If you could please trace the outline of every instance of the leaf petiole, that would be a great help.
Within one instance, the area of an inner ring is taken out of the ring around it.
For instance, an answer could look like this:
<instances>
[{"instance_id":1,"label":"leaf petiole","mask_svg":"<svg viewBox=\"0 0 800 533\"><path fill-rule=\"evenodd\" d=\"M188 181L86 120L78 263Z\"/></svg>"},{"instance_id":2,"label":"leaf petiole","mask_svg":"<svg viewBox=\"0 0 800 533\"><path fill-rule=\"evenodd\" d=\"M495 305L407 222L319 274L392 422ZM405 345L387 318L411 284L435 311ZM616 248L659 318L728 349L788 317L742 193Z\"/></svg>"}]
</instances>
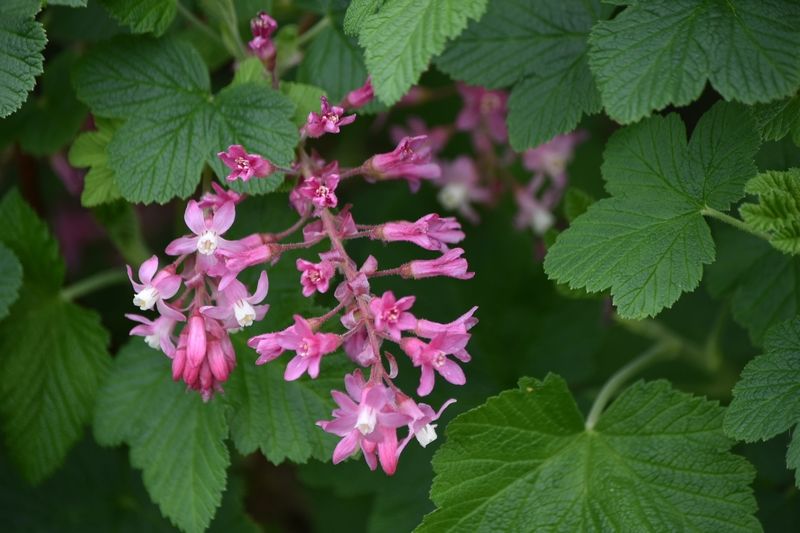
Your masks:
<instances>
[{"instance_id":1,"label":"leaf petiole","mask_svg":"<svg viewBox=\"0 0 800 533\"><path fill-rule=\"evenodd\" d=\"M66 301L72 301L93 292L125 281L126 277L125 273L120 267L115 268L95 274L79 281L62 289L61 294L61 298Z\"/></svg>"},{"instance_id":2,"label":"leaf petiole","mask_svg":"<svg viewBox=\"0 0 800 533\"><path fill-rule=\"evenodd\" d=\"M731 216L708 206L705 206L700 212L702 215L717 219L728 224L762 239L769 241L771 240L770 235L764 232L756 230L748 225L747 223L740 219Z\"/></svg>"}]
</instances>

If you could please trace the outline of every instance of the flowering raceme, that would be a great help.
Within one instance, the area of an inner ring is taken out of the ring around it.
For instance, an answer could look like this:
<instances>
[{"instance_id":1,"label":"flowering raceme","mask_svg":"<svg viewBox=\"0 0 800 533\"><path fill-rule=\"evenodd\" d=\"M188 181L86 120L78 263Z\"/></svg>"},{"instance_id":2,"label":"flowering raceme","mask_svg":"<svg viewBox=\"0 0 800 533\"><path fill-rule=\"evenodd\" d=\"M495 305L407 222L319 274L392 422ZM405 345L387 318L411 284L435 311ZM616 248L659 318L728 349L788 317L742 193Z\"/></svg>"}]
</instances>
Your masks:
<instances>
[{"instance_id":1,"label":"flowering raceme","mask_svg":"<svg viewBox=\"0 0 800 533\"><path fill-rule=\"evenodd\" d=\"M285 380L316 379L329 360L341 349L356 368L344 377L345 392L331 391L337 406L330 420L317 423L324 430L342 438L333 455L336 464L360 450L371 469L380 465L388 475L395 472L401 451L415 437L423 447L436 438L435 422L452 399L437 411L402 392L394 382L399 367L385 345L393 342L420 373L418 394L425 397L433 390L436 373L452 384L463 385L467 379L459 364L471 360L466 350L476 307L447 325L420 318L413 311L416 297L386 291L376 295L371 288L373 278L393 275L415 279L441 276L467 280L473 276L461 249L451 247L465 238L457 219L430 213L415 221L390 221L377 225L362 225L355 222L348 206L341 208L337 188L342 181L360 175L369 181L405 178L415 191L423 180L438 179L442 174L425 135L404 137L392 152L373 156L358 167L341 170L337 161L324 161L314 153L306 153L305 140L339 132L357 118L344 112L369 103L373 90L368 81L334 106L322 96L320 113L312 112L300 130L302 139L297 162L288 169L278 168L259 154L249 153L239 144L217 154L230 171L227 181L260 179L280 170L295 182L289 198L299 217L288 229L277 233L256 233L234 241L223 237L235 221L236 205L246 197L216 185L198 201L190 200L183 215L189 233L170 242L165 251L175 259L160 270L155 256L141 265L137 282L128 271L136 293L133 303L143 310L157 310L157 319L128 315L137 325L130 331L171 358L173 379L182 381L207 401L221 391L237 362L230 335L254 324L268 313L268 274L263 270L252 292L238 277L244 269L275 264L285 250L307 250L325 243L327 249L315 256L296 259L300 292L307 297L332 291L336 304L321 316L294 315L293 323L281 330L251 337L247 344L259 354L254 364L266 364L286 355ZM347 254L346 243L359 238L391 242L403 241L415 244L427 257L413 258L401 265L382 269L372 255L360 266ZM254 51L263 50L275 29L273 20L263 13L253 23L254 39L249 45Z\"/></svg>"}]
</instances>

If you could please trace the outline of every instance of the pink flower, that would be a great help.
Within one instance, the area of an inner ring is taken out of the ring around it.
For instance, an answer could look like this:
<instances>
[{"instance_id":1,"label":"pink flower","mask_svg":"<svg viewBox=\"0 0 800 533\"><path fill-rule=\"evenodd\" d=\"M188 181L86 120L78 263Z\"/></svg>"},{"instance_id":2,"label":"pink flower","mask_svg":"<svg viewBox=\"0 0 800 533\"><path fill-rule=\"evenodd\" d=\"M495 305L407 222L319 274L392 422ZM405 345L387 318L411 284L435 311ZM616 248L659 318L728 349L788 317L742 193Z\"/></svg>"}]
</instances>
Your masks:
<instances>
[{"instance_id":1,"label":"pink flower","mask_svg":"<svg viewBox=\"0 0 800 533\"><path fill-rule=\"evenodd\" d=\"M397 403L399 412L407 416L411 419L408 425L409 432L407 436L400 445L398 451L399 455L412 438L416 438L423 448L435 440L437 436L435 429L437 425L432 423L440 418L445 409L457 400L449 399L441 406L438 412L433 410L432 406L422 403L418 404L410 398L406 397Z\"/></svg>"},{"instance_id":2,"label":"pink flower","mask_svg":"<svg viewBox=\"0 0 800 533\"><path fill-rule=\"evenodd\" d=\"M344 238L357 234L358 230L353 219L352 215L349 211L349 206L345 206L336 216L334 220L334 224L337 236ZM308 243L317 241L323 238L327 235L324 228L322 221L317 220L304 226L303 230L304 242Z\"/></svg>"},{"instance_id":3,"label":"pink flower","mask_svg":"<svg viewBox=\"0 0 800 533\"><path fill-rule=\"evenodd\" d=\"M411 418L399 412L393 402L393 392L382 384L365 383L360 371L356 370L352 375L345 376L347 394L337 391L332 391L332 397L339 407L332 412L334 419L330 421L320 421L316 423L324 430L342 438L333 452L333 461L335 465L352 455L360 448L369 467L373 470L377 467L378 460L386 474L391 475L395 472L399 456L396 429L408 424Z\"/></svg>"},{"instance_id":4,"label":"pink flower","mask_svg":"<svg viewBox=\"0 0 800 533\"><path fill-rule=\"evenodd\" d=\"M402 331L415 329L417 320L408 310L413 306L416 298L412 296L400 298L398 301L391 291L387 291L380 297L373 298L370 302L369 307L374 319L375 329L380 332L386 331L391 338L396 341L400 340Z\"/></svg>"},{"instance_id":5,"label":"pink flower","mask_svg":"<svg viewBox=\"0 0 800 533\"><path fill-rule=\"evenodd\" d=\"M474 161L469 156L460 156L451 163L443 165L442 176L434 182L441 187L437 197L440 203L447 209L456 211L473 223L477 223L480 218L471 204L476 203L487 203L491 201L492 197L491 191L487 188L480 186L480 177Z\"/></svg>"},{"instance_id":6,"label":"pink flower","mask_svg":"<svg viewBox=\"0 0 800 533\"><path fill-rule=\"evenodd\" d=\"M436 336L428 343L416 338L403 338L400 342L400 346L410 358L415 367L421 367L421 378L417 393L421 396L426 396L432 391L434 383L434 371L439 373L445 380L456 385L463 385L466 379L462 369L454 362L446 357L451 354L463 353L471 335L463 333L444 333Z\"/></svg>"},{"instance_id":7,"label":"pink flower","mask_svg":"<svg viewBox=\"0 0 800 533\"><path fill-rule=\"evenodd\" d=\"M222 391L221 384L227 380L236 363L235 354L232 343L226 331L217 320L202 317L198 312L190 318L187 326L181 333L172 361L172 372L174 380L182 379L191 389L200 391L203 401L209 401L215 391Z\"/></svg>"},{"instance_id":8,"label":"pink flower","mask_svg":"<svg viewBox=\"0 0 800 533\"><path fill-rule=\"evenodd\" d=\"M294 326L290 326L281 332L263 334L255 336L248 340L248 346L256 350L260 357L256 361L256 365L262 365L275 359L285 351L281 344L280 339L285 335L293 334L294 330Z\"/></svg>"},{"instance_id":9,"label":"pink flower","mask_svg":"<svg viewBox=\"0 0 800 533\"><path fill-rule=\"evenodd\" d=\"M260 60L272 63L276 55L276 47L271 39L258 36L256 36L248 42L248 47Z\"/></svg>"},{"instance_id":10,"label":"pink flower","mask_svg":"<svg viewBox=\"0 0 800 533\"><path fill-rule=\"evenodd\" d=\"M310 201L317 209L332 208L338 204L338 199L335 192L339 182L339 174L329 174L320 177L310 176L304 179L297 189L300 196Z\"/></svg>"},{"instance_id":11,"label":"pink flower","mask_svg":"<svg viewBox=\"0 0 800 533\"><path fill-rule=\"evenodd\" d=\"M520 229L529 227L538 235L542 235L554 225L555 217L550 210L556 206L564 191L564 187L553 187L544 193L541 198L537 198L538 189L543 185L544 179L543 174L537 174L525 188L519 187L514 191L514 197L518 207L518 211L515 220L515 226Z\"/></svg>"},{"instance_id":12,"label":"pink flower","mask_svg":"<svg viewBox=\"0 0 800 533\"><path fill-rule=\"evenodd\" d=\"M565 174L567 164L572 160L575 147L589 137L585 131L580 130L571 133L557 136L545 144L526 150L523 155L523 166L530 171L543 173L557 180L562 178Z\"/></svg>"},{"instance_id":13,"label":"pink flower","mask_svg":"<svg viewBox=\"0 0 800 533\"><path fill-rule=\"evenodd\" d=\"M445 147L449 140L451 135L451 129L447 127L443 126L428 127L424 120L416 116L412 116L407 119L406 126L394 125L390 128L390 137L395 143L399 143L406 137L426 136L429 148L432 156L439 153Z\"/></svg>"},{"instance_id":14,"label":"pink flower","mask_svg":"<svg viewBox=\"0 0 800 533\"><path fill-rule=\"evenodd\" d=\"M142 310L148 310L158 305L159 311L165 315L172 314L174 319L176 311L161 303L176 294L181 285L181 278L175 272L175 268L171 266L157 272L158 266L158 257L154 255L149 259L143 262L138 271L140 282L133 281L131 266L126 266L129 279L136 293L132 303Z\"/></svg>"},{"instance_id":15,"label":"pink flower","mask_svg":"<svg viewBox=\"0 0 800 533\"><path fill-rule=\"evenodd\" d=\"M198 312L189 318L187 327L186 353L188 362L194 367L198 367L202 362L205 357L207 345L206 328L205 320Z\"/></svg>"},{"instance_id":16,"label":"pink flower","mask_svg":"<svg viewBox=\"0 0 800 533\"><path fill-rule=\"evenodd\" d=\"M131 314L126 314L126 318L141 323L132 328L129 334L143 337L148 346L154 349L159 349L169 357L173 356L175 349L175 345L173 333L177 320L171 316L159 316L156 320L151 320L143 316ZM183 315L180 316L184 320Z\"/></svg>"},{"instance_id":17,"label":"pink flower","mask_svg":"<svg viewBox=\"0 0 800 533\"><path fill-rule=\"evenodd\" d=\"M214 192L208 192L203 195L197 205L202 209L217 209L227 202L231 202L235 205L239 203L247 197L244 193L238 193L231 189L225 189L215 182L213 180L211 184Z\"/></svg>"},{"instance_id":18,"label":"pink flower","mask_svg":"<svg viewBox=\"0 0 800 533\"><path fill-rule=\"evenodd\" d=\"M407 179L413 191L419 190L420 179L438 178L441 174L440 166L433 162L427 136L405 137L392 152L373 156L363 166L365 173L372 178L382 179L400 177Z\"/></svg>"},{"instance_id":19,"label":"pink flower","mask_svg":"<svg viewBox=\"0 0 800 533\"><path fill-rule=\"evenodd\" d=\"M406 264L401 267L401 276L408 278L419 279L437 276L445 276L463 280L470 279L474 276L474 272L467 272L468 266L466 259L460 257L465 251L460 248L456 248L446 252L438 258L431 260L415 260Z\"/></svg>"},{"instance_id":20,"label":"pink flower","mask_svg":"<svg viewBox=\"0 0 800 533\"><path fill-rule=\"evenodd\" d=\"M503 91L488 90L482 87L475 87L459 84L458 89L464 101L464 105L456 120L456 129L473 132L473 139L478 150L491 150L491 141L504 144L507 140L506 115L507 94Z\"/></svg>"},{"instance_id":21,"label":"pink flower","mask_svg":"<svg viewBox=\"0 0 800 533\"><path fill-rule=\"evenodd\" d=\"M447 244L457 243L464 239L465 235L461 230L460 223L453 217L442 218L435 214L429 214L419 219L415 222L400 221L385 223L372 232L374 236L388 242L401 241L408 241L428 250L436 250L444 252L448 250Z\"/></svg>"},{"instance_id":22,"label":"pink flower","mask_svg":"<svg viewBox=\"0 0 800 533\"><path fill-rule=\"evenodd\" d=\"M344 108L337 106L331 106L325 96L321 96L321 113L310 112L307 118L307 122L302 129L302 133L308 137L315 138L319 137L327 133L339 133L340 127L352 123L356 119L355 115L342 116L344 113Z\"/></svg>"},{"instance_id":23,"label":"pink flower","mask_svg":"<svg viewBox=\"0 0 800 533\"><path fill-rule=\"evenodd\" d=\"M258 281L256 291L249 296L246 286L237 280L232 280L225 288L217 293L217 306L204 306L200 310L204 316L220 320L228 330L236 330L252 325L254 321L261 320L269 309L269 305L257 305L265 299L269 286L267 273L262 271Z\"/></svg>"},{"instance_id":24,"label":"pink flower","mask_svg":"<svg viewBox=\"0 0 800 533\"><path fill-rule=\"evenodd\" d=\"M369 103L374 97L373 87L371 81L371 77L368 77L363 86L348 93L345 97L345 104L350 108L359 108Z\"/></svg>"},{"instance_id":25,"label":"pink flower","mask_svg":"<svg viewBox=\"0 0 800 533\"><path fill-rule=\"evenodd\" d=\"M330 281L335 272L334 265L330 262L324 260L316 264L310 262L302 259L297 259L296 264L298 270L302 272L301 279L301 283L303 288L302 292L304 296L309 297L315 292L324 293L328 291Z\"/></svg>"},{"instance_id":26,"label":"pink flower","mask_svg":"<svg viewBox=\"0 0 800 533\"><path fill-rule=\"evenodd\" d=\"M172 241L166 248L166 253L170 255L183 255L196 252L202 256L213 256L218 250L233 252L241 248L234 242L219 237L231 227L235 218L235 208L233 202L227 202L213 212L213 216L206 218L196 201L192 200L188 203L184 216L185 223L194 234L194 237L181 237Z\"/></svg>"},{"instance_id":27,"label":"pink flower","mask_svg":"<svg viewBox=\"0 0 800 533\"><path fill-rule=\"evenodd\" d=\"M224 152L219 152L217 155L224 164L232 170L227 177L227 181L233 181L240 179L246 183L252 176L261 177L265 177L271 174L275 171L274 165L268 160L257 154L248 154L241 145L232 145Z\"/></svg>"},{"instance_id":28,"label":"pink flower","mask_svg":"<svg viewBox=\"0 0 800 533\"><path fill-rule=\"evenodd\" d=\"M295 351L297 355L288 363L284 376L287 381L297 380L306 370L312 379L319 375L320 364L322 356L336 350L342 342L337 334L325 333L314 333L309 323L302 316L294 315L295 324L291 331L286 330L278 340L283 349Z\"/></svg>"},{"instance_id":29,"label":"pink flower","mask_svg":"<svg viewBox=\"0 0 800 533\"><path fill-rule=\"evenodd\" d=\"M478 323L478 319L473 316L478 307L474 306L467 312L454 321L447 324L443 324L423 319L418 320L415 328L415 332L418 336L431 339L439 334L448 333L466 333Z\"/></svg>"},{"instance_id":30,"label":"pink flower","mask_svg":"<svg viewBox=\"0 0 800 533\"><path fill-rule=\"evenodd\" d=\"M254 37L270 38L274 34L277 29L278 25L276 21L264 11L260 11L256 17L252 19L250 24L251 28L251 32Z\"/></svg>"},{"instance_id":31,"label":"pink flower","mask_svg":"<svg viewBox=\"0 0 800 533\"><path fill-rule=\"evenodd\" d=\"M334 295L337 300L341 302L346 302L354 296L360 296L368 293L370 288L368 276L377 271L378 264L376 259L370 255L365 261L359 270L357 276L351 281L345 280L340 283L335 290Z\"/></svg>"},{"instance_id":32,"label":"pink flower","mask_svg":"<svg viewBox=\"0 0 800 533\"><path fill-rule=\"evenodd\" d=\"M240 272L249 267L266 263L270 260L273 264L281 255L275 253L275 245L271 244L266 244L259 238L249 243L244 239L237 241L237 249L233 250L227 250L223 251L224 265L214 272L221 277L219 284L219 290L225 289L230 282L237 277Z\"/></svg>"}]
</instances>

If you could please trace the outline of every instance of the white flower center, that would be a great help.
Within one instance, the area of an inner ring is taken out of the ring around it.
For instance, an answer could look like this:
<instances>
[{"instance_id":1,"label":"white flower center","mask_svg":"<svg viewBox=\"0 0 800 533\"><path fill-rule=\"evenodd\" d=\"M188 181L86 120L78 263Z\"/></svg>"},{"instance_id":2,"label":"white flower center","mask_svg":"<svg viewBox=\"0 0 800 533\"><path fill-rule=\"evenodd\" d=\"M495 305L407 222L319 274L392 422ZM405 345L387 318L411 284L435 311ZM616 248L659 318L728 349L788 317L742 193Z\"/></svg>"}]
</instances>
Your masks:
<instances>
[{"instance_id":1,"label":"white flower center","mask_svg":"<svg viewBox=\"0 0 800 533\"><path fill-rule=\"evenodd\" d=\"M436 368L440 368L444 365L447 360L445 354L440 352L436 354L433 358L433 364Z\"/></svg>"},{"instance_id":2,"label":"white flower center","mask_svg":"<svg viewBox=\"0 0 800 533\"><path fill-rule=\"evenodd\" d=\"M200 254L207 255L212 255L218 247L218 237L216 233L212 231L207 231L199 237L197 244L197 249Z\"/></svg>"},{"instance_id":3,"label":"white flower center","mask_svg":"<svg viewBox=\"0 0 800 533\"><path fill-rule=\"evenodd\" d=\"M151 335L147 335L144 339L148 346L154 349L159 349L160 347L160 340L158 335L157 334L153 334Z\"/></svg>"},{"instance_id":4,"label":"white flower center","mask_svg":"<svg viewBox=\"0 0 800 533\"><path fill-rule=\"evenodd\" d=\"M552 227L555 221L555 217L547 209L535 208L531 214L530 221L530 225L534 232L539 235L543 235L546 231Z\"/></svg>"},{"instance_id":5,"label":"white flower center","mask_svg":"<svg viewBox=\"0 0 800 533\"><path fill-rule=\"evenodd\" d=\"M377 423L377 413L372 407L360 407L356 425L356 427L363 436L373 432Z\"/></svg>"},{"instance_id":6,"label":"white flower center","mask_svg":"<svg viewBox=\"0 0 800 533\"><path fill-rule=\"evenodd\" d=\"M330 192L330 190L327 186L323 185L321 185L316 189L315 194L317 198L324 198L328 196Z\"/></svg>"},{"instance_id":7,"label":"white flower center","mask_svg":"<svg viewBox=\"0 0 800 533\"><path fill-rule=\"evenodd\" d=\"M250 163L247 159L243 157L240 157L235 159L235 161L237 165L237 169L241 171L245 171L250 169Z\"/></svg>"},{"instance_id":8,"label":"white flower center","mask_svg":"<svg viewBox=\"0 0 800 533\"><path fill-rule=\"evenodd\" d=\"M155 304L158 300L160 296L156 288L148 286L135 295L133 299L133 304L143 311L146 310L152 309Z\"/></svg>"},{"instance_id":9,"label":"white flower center","mask_svg":"<svg viewBox=\"0 0 800 533\"><path fill-rule=\"evenodd\" d=\"M546 154L544 157L544 163L545 169L550 176L557 176L563 173L567 164L566 158L559 154Z\"/></svg>"},{"instance_id":10,"label":"white flower center","mask_svg":"<svg viewBox=\"0 0 800 533\"><path fill-rule=\"evenodd\" d=\"M438 438L435 429L437 425L427 424L414 434L417 440L423 448Z\"/></svg>"},{"instance_id":11,"label":"white flower center","mask_svg":"<svg viewBox=\"0 0 800 533\"><path fill-rule=\"evenodd\" d=\"M451 183L441 189L438 195L439 202L448 210L454 210L460 208L468 202L469 191L466 185L458 183Z\"/></svg>"},{"instance_id":12,"label":"white flower center","mask_svg":"<svg viewBox=\"0 0 800 533\"><path fill-rule=\"evenodd\" d=\"M252 325L256 317L254 308L246 300L242 299L235 303L233 307L236 320L241 327L248 327Z\"/></svg>"}]
</instances>

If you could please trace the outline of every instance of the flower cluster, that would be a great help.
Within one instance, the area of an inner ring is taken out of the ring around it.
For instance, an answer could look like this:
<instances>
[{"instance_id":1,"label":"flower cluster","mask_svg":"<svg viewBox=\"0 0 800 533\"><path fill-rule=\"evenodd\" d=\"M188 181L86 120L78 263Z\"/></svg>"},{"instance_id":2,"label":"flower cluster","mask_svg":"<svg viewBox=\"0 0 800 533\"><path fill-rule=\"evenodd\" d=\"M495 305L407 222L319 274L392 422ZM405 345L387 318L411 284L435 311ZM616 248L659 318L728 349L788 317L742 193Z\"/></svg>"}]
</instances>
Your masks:
<instances>
[{"instance_id":1,"label":"flower cluster","mask_svg":"<svg viewBox=\"0 0 800 533\"><path fill-rule=\"evenodd\" d=\"M442 175L440 166L434 162L430 141L424 134L401 138L392 152L374 155L358 167L345 169L306 150L306 140L337 133L357 118L344 112L367 104L373 96L370 81L350 93L336 106L322 96L319 112L311 112L301 130L296 163L285 169L237 144L217 155L230 170L227 181L248 181L281 172L295 182L288 199L298 215L297 221L279 233L255 233L234 241L223 237L235 221L236 205L246 197L216 185L197 201L189 200L184 217L189 233L170 242L165 253L175 259L159 271L157 256L141 264L137 281L128 267L135 294L133 303L142 310L157 310L157 319L127 315L138 324L130 331L171 358L173 378L200 392L206 402L221 389L237 362L230 335L263 318L270 306L263 304L268 292L268 274L263 270L253 292L238 278L245 269L276 263L287 250L310 250L325 244L325 250L314 257L296 259L300 291L307 297L332 291L337 304L320 316L295 315L292 323L282 330L254 336L247 342L258 354L255 364L266 364L288 353L284 376L290 382L306 374L317 379L326 362L339 348L357 368L343 379L346 392L331 391L337 406L330 420L317 423L324 430L342 438L333 455L336 464L360 450L372 470L379 465L389 475L395 471L401 451L415 437L423 447L436 438L435 422L452 399L438 409L417 402L394 385L399 366L385 345L393 343L419 373L418 396L429 395L438 377L452 384L463 385L467 379L460 365L471 360L466 349L472 327L477 323L474 307L449 324L419 318L414 311L415 297L373 292L373 279L392 275L413 279L442 276L460 279L472 278L462 248L455 247L465 236L456 218L429 214L415 221L394 220L375 225L357 224L348 206L341 207L337 189L342 181L359 175L371 182L404 178L415 191L423 180L437 180ZM352 239L413 243L433 257L412 259L401 265L382 269L372 255L360 266L349 256L345 245ZM262 12L252 23L254 38L249 47L263 59L274 53L270 38L276 28L274 20Z\"/></svg>"}]
</instances>

